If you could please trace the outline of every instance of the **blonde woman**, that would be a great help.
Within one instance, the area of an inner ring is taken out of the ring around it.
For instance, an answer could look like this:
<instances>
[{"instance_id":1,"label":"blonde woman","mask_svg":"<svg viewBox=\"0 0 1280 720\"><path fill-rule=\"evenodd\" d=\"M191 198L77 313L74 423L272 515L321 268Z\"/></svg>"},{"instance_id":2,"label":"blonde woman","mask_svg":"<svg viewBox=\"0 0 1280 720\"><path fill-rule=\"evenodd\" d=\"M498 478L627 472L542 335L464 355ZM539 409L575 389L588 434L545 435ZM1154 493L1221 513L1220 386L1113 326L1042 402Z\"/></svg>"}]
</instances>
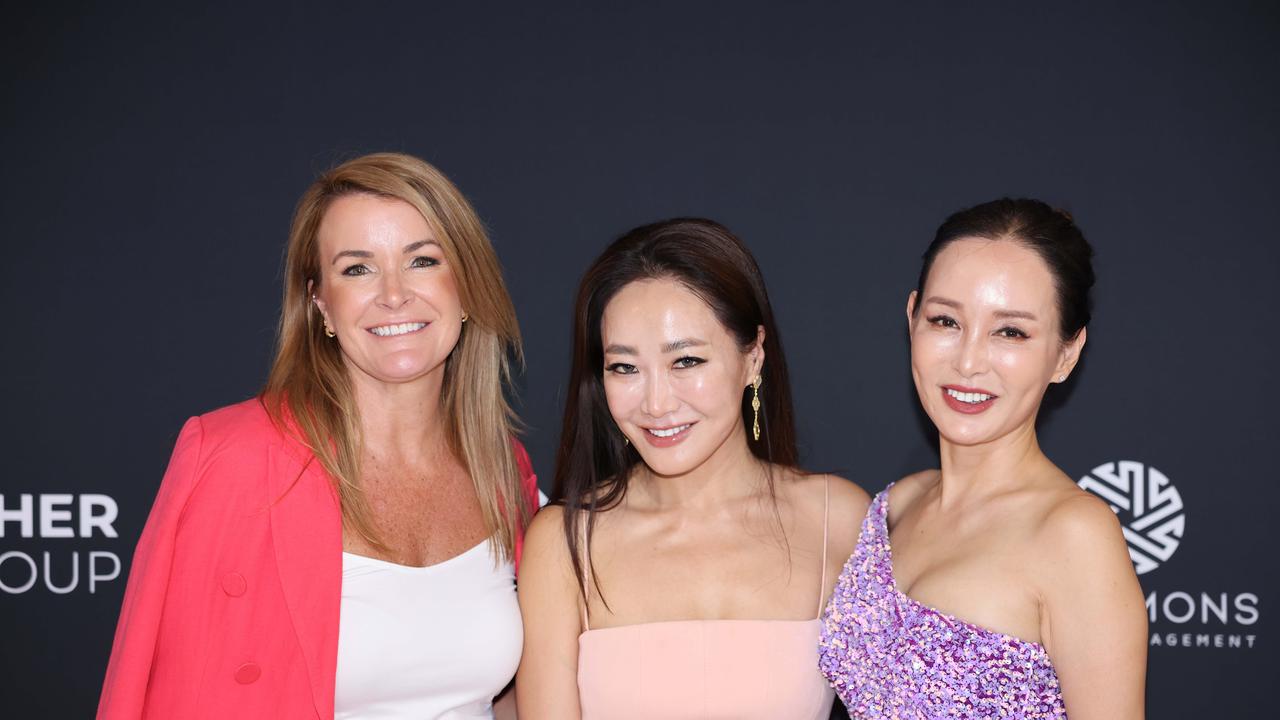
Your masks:
<instances>
[{"instance_id":1,"label":"blonde woman","mask_svg":"<svg viewBox=\"0 0 1280 720\"><path fill-rule=\"evenodd\" d=\"M492 699L509 684L521 655L522 629L513 581L522 530L536 504L536 484L523 448L513 438L514 417L504 398L509 359L519 357L518 325L492 248L471 206L445 177L422 160L399 154L375 154L352 160L322 175L301 197L289 238L279 346L266 387L258 398L190 419L182 431L135 555L98 712L99 718L182 717L492 718Z\"/></svg>"}]
</instances>

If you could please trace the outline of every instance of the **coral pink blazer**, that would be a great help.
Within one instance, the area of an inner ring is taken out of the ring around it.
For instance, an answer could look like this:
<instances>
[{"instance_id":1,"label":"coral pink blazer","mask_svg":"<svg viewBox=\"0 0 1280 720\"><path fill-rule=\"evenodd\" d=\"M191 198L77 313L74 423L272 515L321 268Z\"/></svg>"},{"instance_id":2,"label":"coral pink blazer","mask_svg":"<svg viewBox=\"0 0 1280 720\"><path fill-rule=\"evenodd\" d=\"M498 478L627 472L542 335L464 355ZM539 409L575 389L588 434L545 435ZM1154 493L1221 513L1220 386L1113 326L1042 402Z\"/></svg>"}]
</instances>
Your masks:
<instances>
[{"instance_id":1,"label":"coral pink blazer","mask_svg":"<svg viewBox=\"0 0 1280 720\"><path fill-rule=\"evenodd\" d=\"M340 607L342 534L339 501L329 478L305 446L278 431L258 400L250 400L189 420L183 428L135 553L97 714L98 719L173 718L333 718ZM537 484L524 448L516 442L516 454L532 508L537 506Z\"/></svg>"}]
</instances>

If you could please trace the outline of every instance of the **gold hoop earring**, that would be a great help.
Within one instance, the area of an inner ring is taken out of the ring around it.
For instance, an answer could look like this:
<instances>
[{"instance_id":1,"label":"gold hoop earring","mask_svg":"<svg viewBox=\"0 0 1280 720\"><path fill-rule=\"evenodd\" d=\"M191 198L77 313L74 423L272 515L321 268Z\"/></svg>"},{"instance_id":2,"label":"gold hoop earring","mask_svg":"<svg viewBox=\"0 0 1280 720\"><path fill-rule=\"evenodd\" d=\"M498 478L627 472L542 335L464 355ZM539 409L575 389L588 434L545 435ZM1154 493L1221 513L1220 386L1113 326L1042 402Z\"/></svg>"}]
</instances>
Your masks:
<instances>
[{"instance_id":1,"label":"gold hoop earring","mask_svg":"<svg viewBox=\"0 0 1280 720\"><path fill-rule=\"evenodd\" d=\"M762 377L757 375L752 384L753 394L751 404L753 411L753 437L755 441L759 441L760 437L759 412L761 405L759 394L759 389L762 384Z\"/></svg>"},{"instance_id":2,"label":"gold hoop earring","mask_svg":"<svg viewBox=\"0 0 1280 720\"><path fill-rule=\"evenodd\" d=\"M324 332L327 338L332 338L336 337L336 333L331 329L327 322L324 325Z\"/></svg>"}]
</instances>

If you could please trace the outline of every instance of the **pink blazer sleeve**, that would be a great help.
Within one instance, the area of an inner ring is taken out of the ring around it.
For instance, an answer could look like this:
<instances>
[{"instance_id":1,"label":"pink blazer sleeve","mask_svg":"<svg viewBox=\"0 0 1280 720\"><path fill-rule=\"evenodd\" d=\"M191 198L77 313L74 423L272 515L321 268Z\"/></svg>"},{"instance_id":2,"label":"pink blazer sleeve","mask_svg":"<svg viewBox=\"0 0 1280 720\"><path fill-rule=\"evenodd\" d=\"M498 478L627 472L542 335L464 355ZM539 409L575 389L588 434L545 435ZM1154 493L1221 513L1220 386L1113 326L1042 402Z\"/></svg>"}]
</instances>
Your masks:
<instances>
[{"instance_id":1,"label":"pink blazer sleeve","mask_svg":"<svg viewBox=\"0 0 1280 720\"><path fill-rule=\"evenodd\" d=\"M536 512L539 508L539 491L536 475L533 470L530 458L522 443L513 439L513 444L517 462L521 475L522 485L531 514ZM514 565L518 573L523 544L523 527L516 540Z\"/></svg>"},{"instance_id":2,"label":"pink blazer sleeve","mask_svg":"<svg viewBox=\"0 0 1280 720\"><path fill-rule=\"evenodd\" d=\"M198 467L203 438L200 419L193 417L182 428L155 501L135 551L97 713L98 719L121 720L142 718L173 555L179 519L198 478Z\"/></svg>"}]
</instances>

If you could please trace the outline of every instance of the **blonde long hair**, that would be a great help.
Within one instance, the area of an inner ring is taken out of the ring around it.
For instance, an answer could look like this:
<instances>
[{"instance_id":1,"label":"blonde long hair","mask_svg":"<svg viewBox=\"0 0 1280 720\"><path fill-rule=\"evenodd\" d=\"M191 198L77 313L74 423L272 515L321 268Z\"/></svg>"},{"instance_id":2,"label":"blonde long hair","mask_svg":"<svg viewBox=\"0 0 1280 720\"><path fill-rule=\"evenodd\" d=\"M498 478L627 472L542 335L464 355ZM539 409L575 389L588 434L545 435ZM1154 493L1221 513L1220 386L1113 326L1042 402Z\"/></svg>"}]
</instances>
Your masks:
<instances>
[{"instance_id":1,"label":"blonde long hair","mask_svg":"<svg viewBox=\"0 0 1280 720\"><path fill-rule=\"evenodd\" d=\"M515 542L530 515L512 442L518 421L504 394L511 384L511 362L523 362L518 325L494 250L477 215L456 187L438 169L415 157L394 153L378 153L355 158L321 175L304 193L295 211L288 242L277 352L261 400L278 426L299 435L332 478L340 501L344 525L381 549L387 549L373 526L359 480L361 448L360 424L349 375L336 342L323 335L323 323L310 297L321 278L317 233L326 211L336 198L357 193L402 200L417 209L432 229L454 274L461 302L470 317L446 363L441 398L441 413L449 446L474 483L496 558L513 559Z\"/></svg>"}]
</instances>

